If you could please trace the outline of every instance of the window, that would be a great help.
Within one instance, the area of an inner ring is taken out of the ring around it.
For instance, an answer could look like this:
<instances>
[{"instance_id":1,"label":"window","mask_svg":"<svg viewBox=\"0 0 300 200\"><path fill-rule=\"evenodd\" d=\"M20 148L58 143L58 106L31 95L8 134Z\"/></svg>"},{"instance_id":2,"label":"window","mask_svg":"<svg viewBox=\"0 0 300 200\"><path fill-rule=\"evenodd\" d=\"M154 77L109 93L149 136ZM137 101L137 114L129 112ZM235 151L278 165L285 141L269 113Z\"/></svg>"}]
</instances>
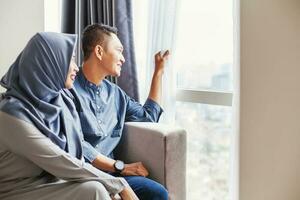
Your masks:
<instances>
[{"instance_id":1,"label":"window","mask_svg":"<svg viewBox=\"0 0 300 200\"><path fill-rule=\"evenodd\" d=\"M232 167L230 163L232 158L231 149L233 144L232 125L232 121L233 61L233 0L222 1L214 0L181 0L179 4L177 18L177 31L175 45L175 51L172 55L174 58L174 66L176 70L176 114L175 118L177 124L185 128L188 134L187 171L187 200L227 200L231 199L229 195L231 179L230 174ZM147 10L148 0L133 0L134 10L134 27L139 79L145 80L145 74L143 66L145 65L146 49L145 44L150 31L147 28ZM145 97L144 91L150 85L143 85L144 81L140 81L141 95Z\"/></svg>"},{"instance_id":2,"label":"window","mask_svg":"<svg viewBox=\"0 0 300 200\"><path fill-rule=\"evenodd\" d=\"M231 108L227 106L220 106L196 103L182 102L176 102L176 123L185 128L188 134L187 147L187 200L194 200L200 199L209 200L229 200L229 172L231 137L231 126L232 120L231 113Z\"/></svg>"},{"instance_id":3,"label":"window","mask_svg":"<svg viewBox=\"0 0 300 200\"><path fill-rule=\"evenodd\" d=\"M213 0L201 0L197 1L191 0L183 0L179 9L178 22L178 27L175 53L177 72L177 87L180 88L202 90L211 90L232 91L232 71L233 49L233 36L232 13L232 0L223 1Z\"/></svg>"},{"instance_id":4,"label":"window","mask_svg":"<svg viewBox=\"0 0 300 200\"><path fill-rule=\"evenodd\" d=\"M233 44L232 1L204 0L195 1L191 0L185 0L181 2L178 19L178 30L176 43L175 61L177 72L177 87L176 122L186 129L188 133L187 172L187 199L195 200L200 198L207 200L229 200L230 166L230 156L232 133L232 111L231 107L232 97L232 82ZM188 23L193 20L195 23Z\"/></svg>"}]
</instances>

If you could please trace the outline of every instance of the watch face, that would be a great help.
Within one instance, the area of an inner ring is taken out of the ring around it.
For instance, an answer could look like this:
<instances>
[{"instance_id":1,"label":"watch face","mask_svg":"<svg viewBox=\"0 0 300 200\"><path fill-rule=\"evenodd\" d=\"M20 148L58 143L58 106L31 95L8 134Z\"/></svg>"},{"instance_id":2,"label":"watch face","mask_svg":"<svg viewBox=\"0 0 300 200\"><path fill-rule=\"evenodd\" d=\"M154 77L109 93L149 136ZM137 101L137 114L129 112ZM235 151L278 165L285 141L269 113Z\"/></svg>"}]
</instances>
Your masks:
<instances>
[{"instance_id":1,"label":"watch face","mask_svg":"<svg viewBox=\"0 0 300 200\"><path fill-rule=\"evenodd\" d=\"M124 162L119 160L117 160L115 164L115 168L120 171L122 171L124 168Z\"/></svg>"}]
</instances>

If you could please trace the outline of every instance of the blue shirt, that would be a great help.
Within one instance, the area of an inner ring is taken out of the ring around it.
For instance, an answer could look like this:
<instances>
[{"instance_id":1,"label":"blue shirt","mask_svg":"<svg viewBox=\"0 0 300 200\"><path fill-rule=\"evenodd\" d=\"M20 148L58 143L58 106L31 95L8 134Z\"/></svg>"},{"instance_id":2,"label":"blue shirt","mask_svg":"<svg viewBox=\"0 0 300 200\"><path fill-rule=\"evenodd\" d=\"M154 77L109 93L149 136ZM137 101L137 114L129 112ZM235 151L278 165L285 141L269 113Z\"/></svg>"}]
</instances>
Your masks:
<instances>
[{"instance_id":1,"label":"blue shirt","mask_svg":"<svg viewBox=\"0 0 300 200\"><path fill-rule=\"evenodd\" d=\"M79 114L85 141L83 143L83 155L87 161L92 162L96 158L99 153L106 156L113 158L113 151L119 142L121 137L125 121L158 122L160 116L163 111L161 107L154 101L148 98L143 106L131 98L120 88L107 80L103 80L98 86L88 81L81 70L80 70L74 83L74 86L78 94L79 99L82 106L82 110Z\"/></svg>"}]
</instances>

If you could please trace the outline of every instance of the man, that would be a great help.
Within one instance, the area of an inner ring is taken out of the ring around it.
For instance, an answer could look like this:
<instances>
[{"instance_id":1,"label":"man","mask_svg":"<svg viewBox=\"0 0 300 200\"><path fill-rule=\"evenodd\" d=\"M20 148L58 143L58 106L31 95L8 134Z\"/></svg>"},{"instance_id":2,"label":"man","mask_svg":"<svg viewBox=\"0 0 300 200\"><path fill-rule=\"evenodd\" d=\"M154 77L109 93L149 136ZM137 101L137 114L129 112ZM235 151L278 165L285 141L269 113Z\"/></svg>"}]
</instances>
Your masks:
<instances>
[{"instance_id":1,"label":"man","mask_svg":"<svg viewBox=\"0 0 300 200\"><path fill-rule=\"evenodd\" d=\"M122 53L124 48L117 36L117 29L108 26L97 24L88 26L83 32L82 41L82 47L84 58L83 65L74 84L79 96L83 110L80 114L81 122L85 140L83 145L85 158L95 167L102 170L123 176L140 199L151 199L168 200L168 194L165 188L158 183L147 178L148 172L141 162L126 164L122 161L114 160L113 151L119 142L125 121L144 121L157 122L162 112L162 110L159 104L161 100L161 84L164 64L169 55L168 50L161 56L159 52L155 56L155 70L148 99L143 106L129 97L125 92L116 85L106 80L105 76L120 76L122 65L125 61Z\"/></svg>"}]
</instances>

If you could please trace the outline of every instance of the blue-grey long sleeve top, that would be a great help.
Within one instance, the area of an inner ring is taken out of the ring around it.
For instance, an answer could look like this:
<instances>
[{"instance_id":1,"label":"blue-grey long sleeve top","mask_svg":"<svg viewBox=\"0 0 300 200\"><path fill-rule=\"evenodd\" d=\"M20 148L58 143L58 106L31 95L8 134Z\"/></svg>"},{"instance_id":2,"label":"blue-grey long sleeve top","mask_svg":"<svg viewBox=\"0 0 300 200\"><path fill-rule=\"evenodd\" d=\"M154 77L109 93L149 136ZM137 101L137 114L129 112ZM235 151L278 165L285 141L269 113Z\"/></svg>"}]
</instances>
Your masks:
<instances>
[{"instance_id":1,"label":"blue-grey long sleeve top","mask_svg":"<svg viewBox=\"0 0 300 200\"><path fill-rule=\"evenodd\" d=\"M83 110L79 113L82 129L84 135L83 150L83 155L87 161L92 162L96 158L99 153L106 156L113 158L113 151L119 142L122 135L124 124L127 121L159 122L158 121L163 110L154 100L147 99L144 105L142 105L131 98L119 87L107 80L103 80L98 86L88 81L81 70L80 70L74 84L76 90Z\"/></svg>"}]
</instances>

